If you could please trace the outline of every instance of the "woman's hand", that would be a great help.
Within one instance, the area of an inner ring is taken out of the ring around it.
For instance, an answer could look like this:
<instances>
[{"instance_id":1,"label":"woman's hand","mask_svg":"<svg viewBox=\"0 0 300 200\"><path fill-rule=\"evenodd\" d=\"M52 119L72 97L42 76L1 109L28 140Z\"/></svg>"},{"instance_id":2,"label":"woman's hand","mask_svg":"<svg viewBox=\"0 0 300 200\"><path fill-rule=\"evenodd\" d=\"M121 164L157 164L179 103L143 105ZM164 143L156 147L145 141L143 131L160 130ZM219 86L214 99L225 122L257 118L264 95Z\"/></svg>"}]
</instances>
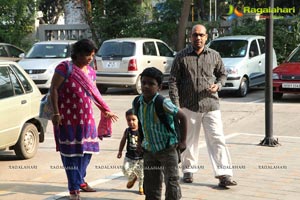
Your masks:
<instances>
[{"instance_id":1,"label":"woman's hand","mask_svg":"<svg viewBox=\"0 0 300 200\"><path fill-rule=\"evenodd\" d=\"M108 118L109 118L114 122L116 122L118 120L118 116L112 112L106 111L105 113L105 117Z\"/></svg>"},{"instance_id":2,"label":"woman's hand","mask_svg":"<svg viewBox=\"0 0 300 200\"><path fill-rule=\"evenodd\" d=\"M61 118L60 114L54 114L52 117L52 122L54 126L57 126L62 124L61 119Z\"/></svg>"}]
</instances>

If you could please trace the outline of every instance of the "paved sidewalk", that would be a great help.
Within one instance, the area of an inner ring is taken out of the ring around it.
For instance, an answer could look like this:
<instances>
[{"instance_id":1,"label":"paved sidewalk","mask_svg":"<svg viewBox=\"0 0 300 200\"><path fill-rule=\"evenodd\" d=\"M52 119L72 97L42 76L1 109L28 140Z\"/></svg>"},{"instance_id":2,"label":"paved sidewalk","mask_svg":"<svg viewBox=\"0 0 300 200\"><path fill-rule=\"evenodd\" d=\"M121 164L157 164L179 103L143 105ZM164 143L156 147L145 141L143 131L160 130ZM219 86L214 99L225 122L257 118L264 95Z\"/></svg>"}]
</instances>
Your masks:
<instances>
[{"instance_id":1,"label":"paved sidewalk","mask_svg":"<svg viewBox=\"0 0 300 200\"><path fill-rule=\"evenodd\" d=\"M283 136L278 138L279 142L282 146L274 147L267 147L258 145L260 141L264 139L264 135L256 135L244 133L231 134L226 136L228 145L232 159L234 171L234 180L238 181L238 186L231 187L230 189L221 189L217 187L218 180L214 178L212 168L208 157L205 143L200 145L199 166L199 171L194 174L194 182L190 184L181 182L183 200L218 200L222 199L239 200L291 200L298 199L300 194L300 137L295 137ZM120 172L103 179L90 183L98 191L94 193L80 193L83 200L141 200L145 197L138 194L138 183L131 189L126 189L127 180ZM66 200L68 193L62 193L54 196L50 196L47 200L53 199ZM164 187L163 189L163 200L164 198Z\"/></svg>"}]
</instances>

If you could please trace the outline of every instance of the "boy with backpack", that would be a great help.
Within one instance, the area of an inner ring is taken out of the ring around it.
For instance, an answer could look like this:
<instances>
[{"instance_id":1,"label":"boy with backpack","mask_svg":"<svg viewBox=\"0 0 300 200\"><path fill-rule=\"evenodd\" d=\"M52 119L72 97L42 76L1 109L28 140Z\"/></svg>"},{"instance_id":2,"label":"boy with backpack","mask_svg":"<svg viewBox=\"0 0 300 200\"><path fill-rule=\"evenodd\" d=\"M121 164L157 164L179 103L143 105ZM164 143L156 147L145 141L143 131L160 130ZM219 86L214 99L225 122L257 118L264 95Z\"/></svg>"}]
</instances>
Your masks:
<instances>
[{"instance_id":1,"label":"boy with backpack","mask_svg":"<svg viewBox=\"0 0 300 200\"><path fill-rule=\"evenodd\" d=\"M179 176L178 163L179 159L177 149L182 150L186 149L186 138L187 122L186 117L183 112L168 99L164 98L160 101L155 100L161 97L158 92L161 88L163 75L161 71L153 67L145 69L140 75L141 79L142 95L138 96L133 102L134 111L138 118L140 130L139 144L143 151L144 155L144 191L146 196L146 200L160 200L161 198L163 177L166 185L165 200L177 200L181 198L181 191L179 183ZM175 129L174 116L180 121L181 130L180 141L178 139ZM160 102L162 110L157 110L159 101Z\"/></svg>"}]
</instances>

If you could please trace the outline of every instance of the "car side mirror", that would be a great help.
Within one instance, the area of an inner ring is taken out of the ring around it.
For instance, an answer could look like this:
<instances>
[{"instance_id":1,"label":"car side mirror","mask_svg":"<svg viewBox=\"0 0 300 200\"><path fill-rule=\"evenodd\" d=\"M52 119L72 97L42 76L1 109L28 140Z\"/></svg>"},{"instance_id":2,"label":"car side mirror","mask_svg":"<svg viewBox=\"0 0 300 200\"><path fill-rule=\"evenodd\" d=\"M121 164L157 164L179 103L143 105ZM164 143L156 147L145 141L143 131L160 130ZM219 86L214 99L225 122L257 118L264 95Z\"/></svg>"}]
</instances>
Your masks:
<instances>
[{"instance_id":1,"label":"car side mirror","mask_svg":"<svg viewBox=\"0 0 300 200\"><path fill-rule=\"evenodd\" d=\"M24 58L25 57L25 53L23 53L19 54L20 59L21 58Z\"/></svg>"},{"instance_id":2,"label":"car side mirror","mask_svg":"<svg viewBox=\"0 0 300 200\"><path fill-rule=\"evenodd\" d=\"M250 51L249 54L250 59L251 58L254 57L254 51Z\"/></svg>"}]
</instances>

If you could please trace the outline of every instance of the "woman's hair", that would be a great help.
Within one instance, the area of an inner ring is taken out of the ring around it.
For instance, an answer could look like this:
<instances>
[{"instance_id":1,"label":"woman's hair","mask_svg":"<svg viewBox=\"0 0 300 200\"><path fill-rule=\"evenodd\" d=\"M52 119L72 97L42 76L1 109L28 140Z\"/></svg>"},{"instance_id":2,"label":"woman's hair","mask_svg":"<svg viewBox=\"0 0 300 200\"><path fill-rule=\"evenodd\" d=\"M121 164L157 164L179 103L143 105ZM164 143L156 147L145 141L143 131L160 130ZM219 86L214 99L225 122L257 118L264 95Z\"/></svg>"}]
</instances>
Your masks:
<instances>
[{"instance_id":1,"label":"woman's hair","mask_svg":"<svg viewBox=\"0 0 300 200\"><path fill-rule=\"evenodd\" d=\"M155 79L157 81L158 85L161 85L162 84L163 74L160 70L154 67L150 67L145 69L144 70L140 75L142 79L143 75L144 76L150 77Z\"/></svg>"},{"instance_id":2,"label":"woman's hair","mask_svg":"<svg viewBox=\"0 0 300 200\"><path fill-rule=\"evenodd\" d=\"M94 50L96 53L97 49L97 48L94 42L88 39L82 39L72 45L71 53L71 57L72 59L76 59L76 56L81 54L82 55L90 55Z\"/></svg>"}]
</instances>

